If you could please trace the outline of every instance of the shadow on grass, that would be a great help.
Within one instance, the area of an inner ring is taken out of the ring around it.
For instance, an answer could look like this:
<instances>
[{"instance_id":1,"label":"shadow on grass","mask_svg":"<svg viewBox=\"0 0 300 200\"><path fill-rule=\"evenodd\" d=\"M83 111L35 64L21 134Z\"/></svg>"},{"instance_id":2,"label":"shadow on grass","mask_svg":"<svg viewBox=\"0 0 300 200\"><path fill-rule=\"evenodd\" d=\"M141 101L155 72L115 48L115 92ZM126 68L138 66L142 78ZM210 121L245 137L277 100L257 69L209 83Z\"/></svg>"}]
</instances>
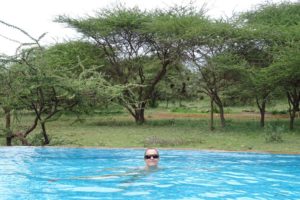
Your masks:
<instances>
[{"instance_id":1,"label":"shadow on grass","mask_svg":"<svg viewBox=\"0 0 300 200\"><path fill-rule=\"evenodd\" d=\"M191 127L189 128L196 127L207 127L208 122L207 120L187 119L166 119L152 120L148 120L143 124L138 124L133 121L129 120L128 120L127 120L105 119L107 120L99 120L95 122L89 122L90 125L103 126L112 126L110 127L119 126L130 126L134 127L141 126L160 127L170 126L181 127Z\"/></svg>"},{"instance_id":2,"label":"shadow on grass","mask_svg":"<svg viewBox=\"0 0 300 200\"><path fill-rule=\"evenodd\" d=\"M93 122L87 122L91 125L99 126L122 127L146 127L144 126L153 127L167 127L190 128L198 128L204 131L213 133L216 132L221 132L226 133L226 132L246 134L253 133L258 133L263 132L266 128L270 126L275 127L282 127L282 132L291 132L289 129L289 119L279 119L266 121L265 128L261 127L259 121L253 120L234 120L230 119L226 120L226 128L221 128L219 120L215 120L215 131L209 131L209 119L166 119L152 120L148 120L143 124L138 124L131 120L106 119L98 120ZM299 130L300 128L300 122L295 123L295 127L293 132L300 134Z\"/></svg>"},{"instance_id":3,"label":"shadow on grass","mask_svg":"<svg viewBox=\"0 0 300 200\"><path fill-rule=\"evenodd\" d=\"M154 146L161 147L170 147L185 146L198 145L204 143L204 140L200 139L201 138L193 139L187 139L182 137L172 138L163 138L159 136L149 136L148 138L147 136L143 142L144 143L144 147L150 147Z\"/></svg>"},{"instance_id":4,"label":"shadow on grass","mask_svg":"<svg viewBox=\"0 0 300 200\"><path fill-rule=\"evenodd\" d=\"M261 127L259 121L253 120L242 121L234 120L227 120L226 123L226 127L222 129L218 129L218 131L229 132L252 133L259 132L267 131L268 127L281 127L281 131L284 132L292 132L297 134L300 133L299 128L300 130L300 123L295 123L294 128L294 130L290 130L289 127L289 120L287 119L277 119L275 120L269 120L265 122L265 127Z\"/></svg>"}]
</instances>

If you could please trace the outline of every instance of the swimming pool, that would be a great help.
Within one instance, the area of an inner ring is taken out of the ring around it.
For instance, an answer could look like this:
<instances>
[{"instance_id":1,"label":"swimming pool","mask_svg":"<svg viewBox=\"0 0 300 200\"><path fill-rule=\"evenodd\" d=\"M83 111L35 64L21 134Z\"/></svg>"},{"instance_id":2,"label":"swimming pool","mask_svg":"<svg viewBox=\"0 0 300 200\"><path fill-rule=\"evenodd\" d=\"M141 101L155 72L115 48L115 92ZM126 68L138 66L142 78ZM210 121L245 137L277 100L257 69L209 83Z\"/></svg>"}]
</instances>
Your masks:
<instances>
[{"instance_id":1,"label":"swimming pool","mask_svg":"<svg viewBox=\"0 0 300 200\"><path fill-rule=\"evenodd\" d=\"M1 147L0 152L0 200L21 199L141 199L182 199L186 200L199 199L238 199L242 200L255 199L300 199L300 155L295 155L215 152L183 150L160 150L160 169L152 172L146 172L141 169L144 165L143 156L144 151L136 149L100 149L78 148L67 148Z\"/></svg>"}]
</instances>

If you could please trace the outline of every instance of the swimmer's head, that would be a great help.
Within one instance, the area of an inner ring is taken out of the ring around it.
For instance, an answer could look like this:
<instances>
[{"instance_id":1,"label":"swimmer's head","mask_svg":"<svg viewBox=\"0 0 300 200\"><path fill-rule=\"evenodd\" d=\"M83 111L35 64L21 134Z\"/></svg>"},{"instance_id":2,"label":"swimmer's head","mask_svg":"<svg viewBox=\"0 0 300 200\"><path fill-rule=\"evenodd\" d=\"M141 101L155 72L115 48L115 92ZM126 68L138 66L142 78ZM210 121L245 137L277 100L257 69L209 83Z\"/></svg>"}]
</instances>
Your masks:
<instances>
[{"instance_id":1,"label":"swimmer's head","mask_svg":"<svg viewBox=\"0 0 300 200\"><path fill-rule=\"evenodd\" d=\"M146 149L144 156L144 159L147 167L157 167L159 160L159 153L157 149L155 148L150 148Z\"/></svg>"}]
</instances>

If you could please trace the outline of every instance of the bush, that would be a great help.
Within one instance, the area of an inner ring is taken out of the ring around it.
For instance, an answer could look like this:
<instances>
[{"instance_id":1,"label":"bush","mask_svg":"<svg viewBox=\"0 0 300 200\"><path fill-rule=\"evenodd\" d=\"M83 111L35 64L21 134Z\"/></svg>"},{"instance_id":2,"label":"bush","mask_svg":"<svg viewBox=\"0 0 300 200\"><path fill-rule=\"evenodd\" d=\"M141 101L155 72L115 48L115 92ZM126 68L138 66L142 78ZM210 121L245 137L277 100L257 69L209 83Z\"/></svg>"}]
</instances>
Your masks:
<instances>
[{"instance_id":1,"label":"bush","mask_svg":"<svg viewBox=\"0 0 300 200\"><path fill-rule=\"evenodd\" d=\"M156 101L150 100L149 105L150 108L158 108L159 104L158 101Z\"/></svg>"},{"instance_id":2,"label":"bush","mask_svg":"<svg viewBox=\"0 0 300 200\"><path fill-rule=\"evenodd\" d=\"M200 139L189 139L179 138L175 138L169 139L171 138L166 139L156 136L149 136L151 137L146 137L144 141L143 140L144 146L145 147L153 146L166 147L172 146L189 145L201 144L204 142Z\"/></svg>"},{"instance_id":3,"label":"bush","mask_svg":"<svg viewBox=\"0 0 300 200\"><path fill-rule=\"evenodd\" d=\"M265 141L268 143L279 143L283 142L282 136L282 132L286 129L285 128L284 126L272 125L268 125L268 126L265 133Z\"/></svg>"},{"instance_id":4,"label":"bush","mask_svg":"<svg viewBox=\"0 0 300 200\"><path fill-rule=\"evenodd\" d=\"M177 107L172 109L171 108L171 112L178 113L198 113L200 112L192 108L184 107Z\"/></svg>"},{"instance_id":5,"label":"bush","mask_svg":"<svg viewBox=\"0 0 300 200\"><path fill-rule=\"evenodd\" d=\"M279 110L273 110L270 112L274 115L279 114L288 114L288 111L286 110L277 111Z\"/></svg>"},{"instance_id":6,"label":"bush","mask_svg":"<svg viewBox=\"0 0 300 200\"><path fill-rule=\"evenodd\" d=\"M32 135L31 136L29 139L29 143L34 146L42 146L43 144L44 138L42 134L41 133L37 133ZM49 141L51 141L51 137L49 135L48 138L49 136Z\"/></svg>"}]
</instances>

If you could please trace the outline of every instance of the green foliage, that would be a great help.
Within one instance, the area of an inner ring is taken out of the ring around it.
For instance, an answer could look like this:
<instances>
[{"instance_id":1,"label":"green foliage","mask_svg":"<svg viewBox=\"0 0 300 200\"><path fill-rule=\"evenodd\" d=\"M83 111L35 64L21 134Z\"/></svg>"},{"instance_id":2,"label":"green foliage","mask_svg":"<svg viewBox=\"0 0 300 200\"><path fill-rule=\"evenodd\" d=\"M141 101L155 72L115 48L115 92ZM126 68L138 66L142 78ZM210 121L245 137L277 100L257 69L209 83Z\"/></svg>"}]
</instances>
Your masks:
<instances>
[{"instance_id":1,"label":"green foliage","mask_svg":"<svg viewBox=\"0 0 300 200\"><path fill-rule=\"evenodd\" d=\"M82 41L70 41L72 42L67 42L59 44L54 45L45 50L43 57L43 61L47 66L51 66L51 69L55 72L59 72L57 73L63 74L68 77L72 77L77 78L82 71L82 66L88 69L97 66L101 66L105 64L105 59L102 51L94 45L90 43Z\"/></svg>"},{"instance_id":2,"label":"green foliage","mask_svg":"<svg viewBox=\"0 0 300 200\"><path fill-rule=\"evenodd\" d=\"M273 3L262 4L259 8L252 11L247 12L243 14L243 18L247 19L247 23L254 24L259 24L269 26L271 25L273 28L277 28L281 26L290 26L299 25L300 20L300 16L299 12L300 8L300 4L297 2L285 2L278 4Z\"/></svg>"},{"instance_id":3,"label":"green foliage","mask_svg":"<svg viewBox=\"0 0 300 200\"><path fill-rule=\"evenodd\" d=\"M271 68L272 74L275 81L282 86L288 87L290 86L298 83L300 78L299 66L300 64L300 51L299 42L293 41L294 42L290 42L287 46L282 47L276 55L276 59Z\"/></svg>"},{"instance_id":4,"label":"green foliage","mask_svg":"<svg viewBox=\"0 0 300 200\"><path fill-rule=\"evenodd\" d=\"M106 80L112 85L118 84L128 86L123 91L123 96L117 100L122 105L130 112L137 121L144 119L143 112L147 104L150 100L154 101L153 95L158 84L171 68L175 67L181 60L182 52L185 46L182 38L190 27L203 20L202 14L196 14L191 8L177 7L166 10L142 11L137 8L126 8L122 6L117 6L110 9L103 9L96 13L96 17L91 17L76 19L65 16L58 17L56 21L61 23L65 23L84 35L102 51L109 63L103 66L101 70L105 75Z\"/></svg>"},{"instance_id":5,"label":"green foliage","mask_svg":"<svg viewBox=\"0 0 300 200\"><path fill-rule=\"evenodd\" d=\"M191 6L183 7L179 6L175 6L165 10L154 10L156 11L150 14L154 20L146 28L146 30L155 35L158 41L168 45L170 41L174 41L174 45L179 44L184 45L184 42L181 42L182 40L187 38L193 33L200 30L203 26L208 25L209 21L208 18L204 16L203 10L197 10L197 8Z\"/></svg>"},{"instance_id":6,"label":"green foliage","mask_svg":"<svg viewBox=\"0 0 300 200\"><path fill-rule=\"evenodd\" d=\"M197 110L193 108L181 107L174 107L176 108L172 108L171 111L171 112L178 113L199 113L199 111L197 111Z\"/></svg>"},{"instance_id":7,"label":"green foliage","mask_svg":"<svg viewBox=\"0 0 300 200\"><path fill-rule=\"evenodd\" d=\"M42 146L44 142L44 139L42 134L41 133L39 134L34 134L29 138L28 138L30 142L31 145L36 146ZM48 139L51 141L51 138Z\"/></svg>"},{"instance_id":8,"label":"green foliage","mask_svg":"<svg viewBox=\"0 0 300 200\"><path fill-rule=\"evenodd\" d=\"M70 42L53 46L47 49L39 45L38 40L34 40L33 45L26 49L22 49L20 54L13 57L7 57L5 64L1 65L0 76L6 77L0 83L5 87L1 88L0 95L1 105L4 109L9 111L25 109L35 114L35 118L27 130L22 131L18 133L25 141L28 134L36 128L40 122L44 139L44 144L48 144L46 128L45 123L51 120L56 120L60 117L61 113L67 111L84 112L91 108L91 105L101 104L110 101L122 92L122 87L117 86L113 88L104 80L103 76L99 71L99 64L104 63L103 56L95 46L85 42ZM39 139L35 138L32 142L39 143ZM21 28L12 26L24 33ZM5 126L12 126L8 123L8 119Z\"/></svg>"},{"instance_id":9,"label":"green foliage","mask_svg":"<svg viewBox=\"0 0 300 200\"><path fill-rule=\"evenodd\" d=\"M256 102L261 112L264 113L266 104L270 102L274 96L273 94L279 91L283 92L285 94L291 91L298 91L297 85L295 88L295 82L298 82L296 78L287 74L295 74L294 77L299 76L298 71L291 66L297 66L296 61L299 57L299 52L297 49L299 38L299 34L295 33L300 30L299 21L299 3L292 3L286 2L277 4L269 3L268 2L259 6L255 9L241 14L236 22L234 21L241 37L236 37L236 43L231 47L233 52L238 55L247 62L249 66L247 71L248 73L247 77L243 83L243 90L248 92L252 96L256 98ZM294 110L296 110L298 100L296 98L293 102ZM285 76L290 77L286 79L282 77ZM296 92L291 96L295 96ZM286 89L280 89L284 87Z\"/></svg>"},{"instance_id":10,"label":"green foliage","mask_svg":"<svg viewBox=\"0 0 300 200\"><path fill-rule=\"evenodd\" d=\"M260 37L264 38L270 42L275 42L279 44L283 44L285 40L294 39L299 40L299 21L300 17L299 12L300 4L297 2L283 2L278 4L272 3L266 3L261 5L255 9L241 14L240 17L241 24L243 24L248 26L257 33L261 32Z\"/></svg>"},{"instance_id":11,"label":"green foliage","mask_svg":"<svg viewBox=\"0 0 300 200\"><path fill-rule=\"evenodd\" d=\"M268 143L281 143L283 142L282 135L282 134L285 130L285 126L279 125L275 125L277 124L273 125L269 124L266 129L265 132L265 141Z\"/></svg>"},{"instance_id":12,"label":"green foliage","mask_svg":"<svg viewBox=\"0 0 300 200\"><path fill-rule=\"evenodd\" d=\"M272 110L271 112L273 115L280 114L288 114L288 111L286 110L279 110L281 111L276 110Z\"/></svg>"},{"instance_id":13,"label":"green foliage","mask_svg":"<svg viewBox=\"0 0 300 200\"><path fill-rule=\"evenodd\" d=\"M157 108L159 105L158 101L155 101L150 99L149 103L149 107L152 108Z\"/></svg>"},{"instance_id":14,"label":"green foliage","mask_svg":"<svg viewBox=\"0 0 300 200\"><path fill-rule=\"evenodd\" d=\"M97 115L105 116L116 115L124 114L124 110L121 108L113 108L111 105L107 108L99 108L98 110L94 110L94 112L93 113Z\"/></svg>"},{"instance_id":15,"label":"green foliage","mask_svg":"<svg viewBox=\"0 0 300 200\"><path fill-rule=\"evenodd\" d=\"M158 85L157 89L159 98L161 100L173 101L178 100L180 101L193 99L194 98L198 95L193 83L194 79L192 78L194 75L187 67L182 64L178 64L170 69L168 73L162 80Z\"/></svg>"}]
</instances>

